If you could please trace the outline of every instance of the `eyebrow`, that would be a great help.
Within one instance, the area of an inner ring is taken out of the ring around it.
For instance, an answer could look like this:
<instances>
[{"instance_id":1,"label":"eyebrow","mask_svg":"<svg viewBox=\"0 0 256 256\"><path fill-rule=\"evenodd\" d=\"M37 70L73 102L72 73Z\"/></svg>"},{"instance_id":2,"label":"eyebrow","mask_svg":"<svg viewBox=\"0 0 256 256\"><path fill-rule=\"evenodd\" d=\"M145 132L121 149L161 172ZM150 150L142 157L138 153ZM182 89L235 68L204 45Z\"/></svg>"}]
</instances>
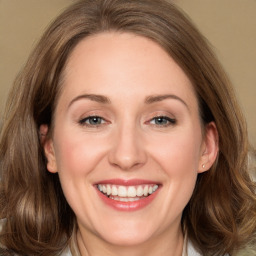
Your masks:
<instances>
[{"instance_id":1,"label":"eyebrow","mask_svg":"<svg viewBox=\"0 0 256 256\"><path fill-rule=\"evenodd\" d=\"M68 107L69 107L75 102L82 99L86 99L100 103L105 104L110 104L111 102L109 98L105 96L101 95L93 94L83 94L76 97L70 102ZM189 109L187 104L184 100L177 96L172 94L165 94L163 95L153 95L146 97L145 102L145 104L150 104L162 101L168 99L174 99L179 101Z\"/></svg>"},{"instance_id":2,"label":"eyebrow","mask_svg":"<svg viewBox=\"0 0 256 256\"><path fill-rule=\"evenodd\" d=\"M69 107L75 102L82 99L86 99L100 103L105 104L110 104L111 101L110 100L108 97L102 95L90 94L82 94L84 95L80 95L76 97L70 102L68 107Z\"/></svg>"},{"instance_id":3,"label":"eyebrow","mask_svg":"<svg viewBox=\"0 0 256 256\"><path fill-rule=\"evenodd\" d=\"M183 104L189 109L189 108L186 102L181 98L175 95L171 94L166 94L162 95L154 95L146 97L145 102L147 104L151 104L153 103L162 101L168 99L174 99L179 101Z\"/></svg>"}]
</instances>

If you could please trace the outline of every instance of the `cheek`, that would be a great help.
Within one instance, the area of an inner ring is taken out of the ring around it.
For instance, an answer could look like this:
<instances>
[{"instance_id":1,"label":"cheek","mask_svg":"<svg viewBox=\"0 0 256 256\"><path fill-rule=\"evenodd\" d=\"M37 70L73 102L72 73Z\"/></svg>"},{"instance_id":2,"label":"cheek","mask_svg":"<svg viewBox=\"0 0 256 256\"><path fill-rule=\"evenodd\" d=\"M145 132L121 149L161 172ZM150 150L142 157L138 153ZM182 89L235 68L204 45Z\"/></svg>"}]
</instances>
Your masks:
<instances>
[{"instance_id":1,"label":"cheek","mask_svg":"<svg viewBox=\"0 0 256 256\"><path fill-rule=\"evenodd\" d=\"M86 208L86 212L90 212L87 208L86 202L84 200L84 195L89 193L93 193L92 178L94 174L95 170L97 166L105 155L106 149L104 149L104 139L100 138L91 139L86 135L78 132L74 133L60 133L56 137L55 144L54 146L59 178L63 191L63 192L69 204L76 214L79 213L84 213ZM72 136L68 136L67 134L72 134ZM101 141L103 143L98 143Z\"/></svg>"},{"instance_id":2,"label":"cheek","mask_svg":"<svg viewBox=\"0 0 256 256\"><path fill-rule=\"evenodd\" d=\"M170 196L165 198L167 201L164 208L162 208L163 212L169 212L168 208L169 209L176 209L177 212L181 213L191 197L194 189L197 177L198 172L198 168L200 157L200 143L201 141L200 136L191 136L191 134L186 135L184 132L182 137L178 135L160 139L151 141L151 146L149 149L151 156L154 160L160 166L160 170L164 172L165 178L164 186L166 189L166 195Z\"/></svg>"},{"instance_id":3,"label":"cheek","mask_svg":"<svg viewBox=\"0 0 256 256\"><path fill-rule=\"evenodd\" d=\"M76 176L83 175L90 173L98 162L99 162L105 151L104 148L104 143L98 143L97 139L93 140L85 136L81 136L81 134L75 133L71 136L61 136L61 138L57 138L55 146L55 153L57 162L58 172L67 175L72 175L72 177Z\"/></svg>"},{"instance_id":4,"label":"cheek","mask_svg":"<svg viewBox=\"0 0 256 256\"><path fill-rule=\"evenodd\" d=\"M165 136L151 139L151 140L148 144L148 151L153 159L159 163L165 171L167 175L176 175L180 176L189 174L190 172L197 173L200 156L200 152L201 138L199 135L182 133L183 134L174 134L170 136Z\"/></svg>"}]
</instances>

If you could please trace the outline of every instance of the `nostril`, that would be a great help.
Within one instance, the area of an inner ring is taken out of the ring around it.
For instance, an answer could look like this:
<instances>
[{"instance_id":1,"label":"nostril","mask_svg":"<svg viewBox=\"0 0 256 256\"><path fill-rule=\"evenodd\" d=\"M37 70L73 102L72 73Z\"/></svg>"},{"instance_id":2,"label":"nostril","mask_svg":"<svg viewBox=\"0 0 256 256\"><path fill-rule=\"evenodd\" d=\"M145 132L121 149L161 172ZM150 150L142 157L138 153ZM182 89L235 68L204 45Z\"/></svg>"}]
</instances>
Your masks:
<instances>
[{"instance_id":1,"label":"nostril","mask_svg":"<svg viewBox=\"0 0 256 256\"><path fill-rule=\"evenodd\" d=\"M126 151L117 150L119 151L111 152L110 152L109 156L109 160L110 164L123 170L129 170L142 165L146 162L146 154L143 152L138 152L138 150L134 150L134 152L129 151L125 150Z\"/></svg>"},{"instance_id":2,"label":"nostril","mask_svg":"<svg viewBox=\"0 0 256 256\"><path fill-rule=\"evenodd\" d=\"M112 161L112 165L114 165L114 166L126 171L132 169L137 166L141 164L140 162L135 159L127 158L118 158L120 159L116 159L113 163Z\"/></svg>"},{"instance_id":3,"label":"nostril","mask_svg":"<svg viewBox=\"0 0 256 256\"><path fill-rule=\"evenodd\" d=\"M137 167L143 165L146 161L146 154L144 146L143 148L143 143L141 143L141 136L137 132L135 125L129 125L130 122L125 122L123 121L121 126L118 128L120 128L116 133L112 140L112 147L109 152L109 160L110 164L123 170L129 170ZM126 125L123 124L126 123Z\"/></svg>"}]
</instances>

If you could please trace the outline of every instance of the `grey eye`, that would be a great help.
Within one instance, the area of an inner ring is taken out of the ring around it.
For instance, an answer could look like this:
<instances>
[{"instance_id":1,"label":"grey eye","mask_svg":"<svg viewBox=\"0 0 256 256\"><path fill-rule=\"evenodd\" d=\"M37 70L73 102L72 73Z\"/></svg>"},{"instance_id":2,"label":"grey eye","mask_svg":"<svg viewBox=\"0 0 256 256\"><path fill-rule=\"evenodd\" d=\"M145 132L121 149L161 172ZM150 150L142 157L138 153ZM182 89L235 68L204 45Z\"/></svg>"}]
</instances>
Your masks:
<instances>
[{"instance_id":1,"label":"grey eye","mask_svg":"<svg viewBox=\"0 0 256 256\"><path fill-rule=\"evenodd\" d=\"M164 126L171 124L175 124L176 122L176 120L165 116L160 116L156 117L152 119L151 119L150 123L155 125Z\"/></svg>"},{"instance_id":2,"label":"grey eye","mask_svg":"<svg viewBox=\"0 0 256 256\"><path fill-rule=\"evenodd\" d=\"M95 126L100 125L106 122L105 121L103 118L102 118L98 116L90 116L88 117L87 117L79 121L80 124Z\"/></svg>"}]
</instances>

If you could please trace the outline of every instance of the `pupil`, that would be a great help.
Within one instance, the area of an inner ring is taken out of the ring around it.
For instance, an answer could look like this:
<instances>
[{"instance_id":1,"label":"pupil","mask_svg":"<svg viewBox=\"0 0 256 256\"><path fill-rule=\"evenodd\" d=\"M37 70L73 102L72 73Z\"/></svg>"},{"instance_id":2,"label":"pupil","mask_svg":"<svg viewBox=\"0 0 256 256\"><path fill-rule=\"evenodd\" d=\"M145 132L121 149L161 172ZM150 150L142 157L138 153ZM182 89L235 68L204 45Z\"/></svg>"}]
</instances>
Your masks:
<instances>
[{"instance_id":1,"label":"pupil","mask_svg":"<svg viewBox=\"0 0 256 256\"><path fill-rule=\"evenodd\" d=\"M166 123L164 119L165 118L159 117L158 117L156 121L156 123L161 124Z\"/></svg>"},{"instance_id":2,"label":"pupil","mask_svg":"<svg viewBox=\"0 0 256 256\"><path fill-rule=\"evenodd\" d=\"M91 124L100 124L100 118L96 117L92 117L91 120Z\"/></svg>"}]
</instances>

